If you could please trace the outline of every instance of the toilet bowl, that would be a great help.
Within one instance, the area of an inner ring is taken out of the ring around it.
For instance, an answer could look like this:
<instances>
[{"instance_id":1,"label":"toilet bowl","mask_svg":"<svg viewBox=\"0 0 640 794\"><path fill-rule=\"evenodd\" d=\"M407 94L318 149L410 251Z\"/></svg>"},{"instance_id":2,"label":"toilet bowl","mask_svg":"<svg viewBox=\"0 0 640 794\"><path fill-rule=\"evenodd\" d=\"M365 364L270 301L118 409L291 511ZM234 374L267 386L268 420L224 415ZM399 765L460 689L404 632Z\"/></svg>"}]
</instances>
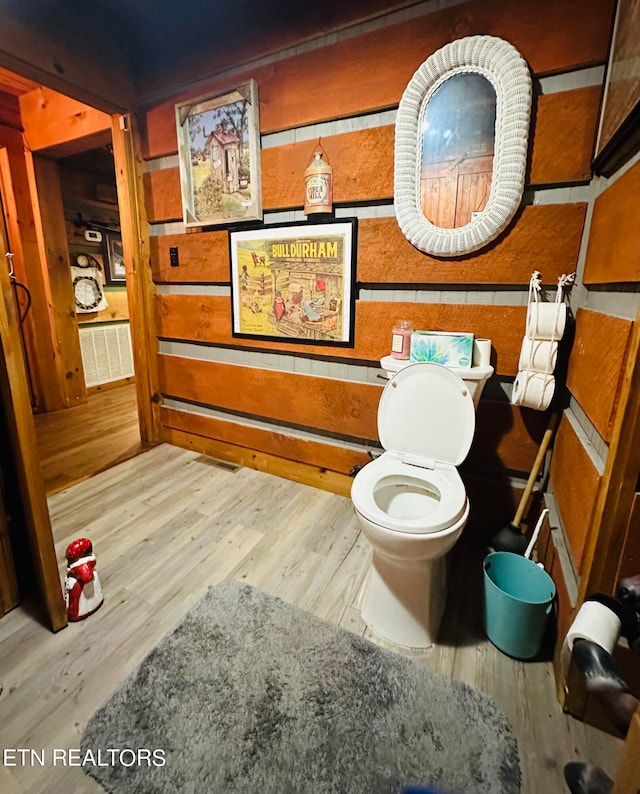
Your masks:
<instances>
[{"instance_id":1,"label":"toilet bowl","mask_svg":"<svg viewBox=\"0 0 640 794\"><path fill-rule=\"evenodd\" d=\"M475 428L475 404L469 385L454 371L437 363L412 363L398 370L384 387L378 410L378 432L385 452L358 472L352 485L351 497L360 527L372 546L372 561L365 581L360 608L363 619L382 638L405 647L426 648L434 644L441 622L446 600L446 555L461 535L469 515L469 503L464 485L457 469L469 452Z\"/></svg>"}]
</instances>

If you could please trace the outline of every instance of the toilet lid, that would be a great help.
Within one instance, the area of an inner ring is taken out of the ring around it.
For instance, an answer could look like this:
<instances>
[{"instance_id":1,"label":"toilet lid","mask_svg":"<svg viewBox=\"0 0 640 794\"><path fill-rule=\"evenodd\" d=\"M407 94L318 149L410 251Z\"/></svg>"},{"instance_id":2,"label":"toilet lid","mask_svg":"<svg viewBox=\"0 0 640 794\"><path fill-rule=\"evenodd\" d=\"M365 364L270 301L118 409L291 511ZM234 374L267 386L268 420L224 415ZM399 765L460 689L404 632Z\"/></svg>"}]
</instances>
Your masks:
<instances>
[{"instance_id":1,"label":"toilet lid","mask_svg":"<svg viewBox=\"0 0 640 794\"><path fill-rule=\"evenodd\" d=\"M427 466L437 462L459 465L467 455L473 439L475 424L475 409L470 389L455 372L441 365L429 362L419 362L408 366L398 371L384 388L378 408L378 429L380 441L385 449L423 460Z\"/></svg>"}]
</instances>

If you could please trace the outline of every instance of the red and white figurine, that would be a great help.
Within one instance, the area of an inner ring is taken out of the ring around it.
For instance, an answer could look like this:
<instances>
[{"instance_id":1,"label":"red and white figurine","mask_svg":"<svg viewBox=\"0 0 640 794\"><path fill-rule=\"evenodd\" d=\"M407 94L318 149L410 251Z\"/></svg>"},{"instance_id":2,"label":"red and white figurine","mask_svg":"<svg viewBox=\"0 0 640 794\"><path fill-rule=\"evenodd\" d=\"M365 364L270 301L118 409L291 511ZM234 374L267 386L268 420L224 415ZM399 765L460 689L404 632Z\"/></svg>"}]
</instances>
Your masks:
<instances>
[{"instance_id":1,"label":"red and white figurine","mask_svg":"<svg viewBox=\"0 0 640 794\"><path fill-rule=\"evenodd\" d=\"M67 570L64 585L65 599L69 621L79 621L93 614L102 604L104 599L99 578L95 569L96 561L90 540L86 538L80 538L70 543L66 550Z\"/></svg>"}]
</instances>

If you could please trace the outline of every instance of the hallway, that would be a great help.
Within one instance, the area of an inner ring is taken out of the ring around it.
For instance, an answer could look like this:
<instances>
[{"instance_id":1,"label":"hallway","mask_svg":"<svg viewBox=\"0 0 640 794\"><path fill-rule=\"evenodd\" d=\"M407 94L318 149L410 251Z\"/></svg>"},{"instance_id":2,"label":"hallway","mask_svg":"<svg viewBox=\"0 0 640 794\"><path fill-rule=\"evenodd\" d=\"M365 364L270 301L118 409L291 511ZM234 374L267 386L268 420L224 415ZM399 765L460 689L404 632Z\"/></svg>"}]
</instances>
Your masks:
<instances>
[{"instance_id":1,"label":"hallway","mask_svg":"<svg viewBox=\"0 0 640 794\"><path fill-rule=\"evenodd\" d=\"M135 382L114 388L90 393L87 403L73 408L34 416L38 441L38 445L46 491L49 496L90 477L138 454L143 450L138 423Z\"/></svg>"}]
</instances>

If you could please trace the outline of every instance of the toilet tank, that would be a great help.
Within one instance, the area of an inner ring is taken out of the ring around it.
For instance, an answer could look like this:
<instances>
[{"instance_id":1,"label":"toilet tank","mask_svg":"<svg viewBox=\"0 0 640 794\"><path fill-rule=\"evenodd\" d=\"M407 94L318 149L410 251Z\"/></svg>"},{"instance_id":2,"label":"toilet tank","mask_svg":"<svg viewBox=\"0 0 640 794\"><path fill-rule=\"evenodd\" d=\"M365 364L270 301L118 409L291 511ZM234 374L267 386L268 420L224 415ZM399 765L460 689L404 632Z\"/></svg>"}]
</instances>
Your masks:
<instances>
[{"instance_id":1,"label":"toilet tank","mask_svg":"<svg viewBox=\"0 0 640 794\"><path fill-rule=\"evenodd\" d=\"M481 395L485 385L488 380L494 373L494 367L488 365L478 365L467 368L451 368L455 373L459 375L469 388L476 410L478 406ZM399 370L414 363L410 361L397 359L390 355L382 358L380 361L381 366L384 371L387 378L391 378Z\"/></svg>"}]
</instances>

